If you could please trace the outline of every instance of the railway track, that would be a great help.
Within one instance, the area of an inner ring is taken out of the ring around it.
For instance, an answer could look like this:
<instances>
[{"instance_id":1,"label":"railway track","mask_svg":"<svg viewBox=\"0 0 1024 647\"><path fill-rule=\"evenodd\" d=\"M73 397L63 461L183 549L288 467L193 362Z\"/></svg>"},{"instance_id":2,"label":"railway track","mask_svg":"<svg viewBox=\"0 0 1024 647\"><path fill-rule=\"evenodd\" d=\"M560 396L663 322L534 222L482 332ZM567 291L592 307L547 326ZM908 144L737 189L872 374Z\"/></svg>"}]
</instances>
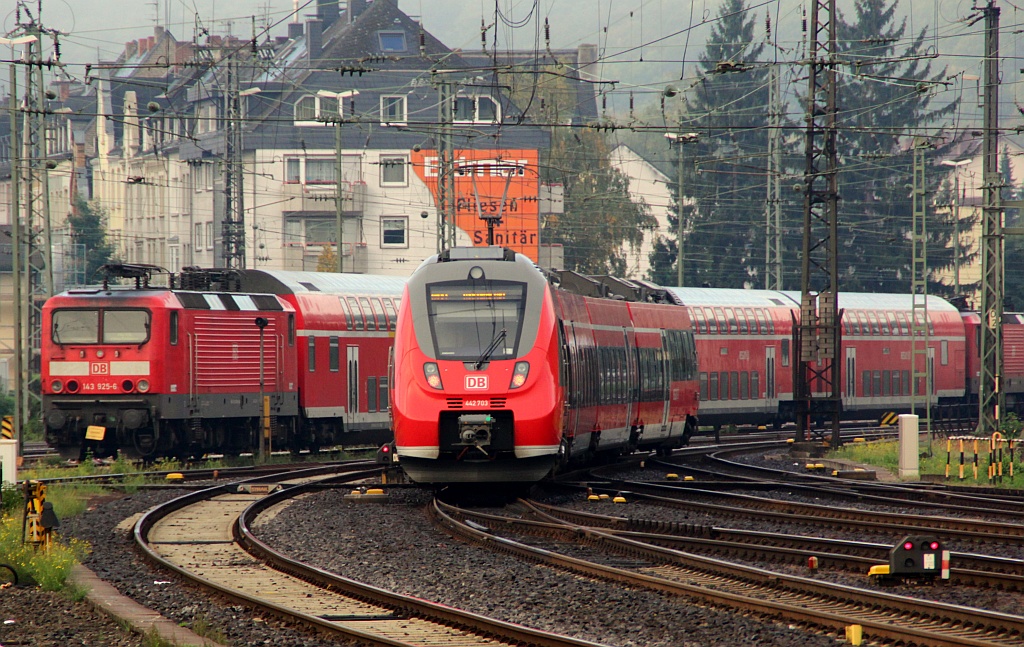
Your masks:
<instances>
[{"instance_id":1,"label":"railway track","mask_svg":"<svg viewBox=\"0 0 1024 647\"><path fill-rule=\"evenodd\" d=\"M516 625L371 587L306 565L279 554L253 536L249 525L261 511L327 484L368 479L380 473L365 463L360 471L352 464L346 474L337 474L339 468L297 471L286 481L251 480L239 486L212 488L183 497L149 512L135 524L135 541L151 561L219 594L323 632L339 635L371 645L409 646L474 645L526 645L540 647L598 647L596 643L578 640Z\"/></svg>"},{"instance_id":2,"label":"railway track","mask_svg":"<svg viewBox=\"0 0 1024 647\"><path fill-rule=\"evenodd\" d=\"M542 519L551 518L585 527L597 528L616 535L669 548L736 559L754 559L807 566L809 557L816 557L819 570L838 569L863 575L871 566L887 563L890 545L878 543L707 526L642 518L597 514L530 501L530 511ZM950 585L988 586L1005 591L1024 591L1024 560L958 552L953 552L951 558Z\"/></svg>"},{"instance_id":3,"label":"railway track","mask_svg":"<svg viewBox=\"0 0 1024 647\"><path fill-rule=\"evenodd\" d=\"M519 518L484 516L436 501L430 509L437 523L460 537L498 551L590 576L678 595L839 632L849 625L861 625L868 638L893 643L957 647L984 647L1020 645L1024 635L1024 617L879 592L788 575L677 551L598 529L551 518L544 524ZM542 548L505 535L543 535L545 542ZM579 547L587 547L589 554L581 557Z\"/></svg>"}]
</instances>

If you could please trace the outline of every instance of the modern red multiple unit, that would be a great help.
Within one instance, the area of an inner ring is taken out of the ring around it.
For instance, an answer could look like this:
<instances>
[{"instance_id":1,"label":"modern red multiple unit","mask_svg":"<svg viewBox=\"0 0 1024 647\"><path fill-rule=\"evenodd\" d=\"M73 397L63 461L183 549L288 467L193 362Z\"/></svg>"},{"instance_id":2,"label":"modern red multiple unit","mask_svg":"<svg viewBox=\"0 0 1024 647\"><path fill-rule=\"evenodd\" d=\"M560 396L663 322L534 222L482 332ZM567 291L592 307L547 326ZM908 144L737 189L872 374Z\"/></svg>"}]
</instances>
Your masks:
<instances>
[{"instance_id":1,"label":"modern red multiple unit","mask_svg":"<svg viewBox=\"0 0 1024 647\"><path fill-rule=\"evenodd\" d=\"M795 420L793 326L799 323L799 292L700 288L669 288L687 307L694 322L700 367L700 424L718 427L728 424L760 424L776 426ZM912 397L911 370L912 342L911 327L913 303L911 295L839 293L839 307L843 310L841 387L844 419L877 419L885 413L910 411ZM931 392L933 406L964 402L966 385L965 354L971 357L960 312L951 304L934 296L927 299L928 357L932 375ZM917 384L917 406L923 406L924 384ZM823 385L811 385L820 391Z\"/></svg>"},{"instance_id":2,"label":"modern red multiple unit","mask_svg":"<svg viewBox=\"0 0 1024 647\"><path fill-rule=\"evenodd\" d=\"M509 482L528 483L541 479L557 465L605 452L626 452L639 448L667 450L682 445L695 428L697 404L696 355L687 312L654 285L562 272L545 276L525 257L499 247L453 248L424 262L409 279L398 318L393 365L395 388L392 409L396 453L408 477L422 484Z\"/></svg>"},{"instance_id":3,"label":"modern red multiple unit","mask_svg":"<svg viewBox=\"0 0 1024 647\"><path fill-rule=\"evenodd\" d=\"M147 287L152 268L120 265L120 271L138 279L135 287L74 290L51 298L44 306L42 368L43 416L49 443L70 457L76 457L88 427L101 427L104 439L96 449L110 455L115 449L146 458L244 452L258 447L262 396L269 398L272 448L299 450L327 444L380 443L389 439L387 361L402 278L249 270L186 270L167 287Z\"/></svg>"}]
</instances>

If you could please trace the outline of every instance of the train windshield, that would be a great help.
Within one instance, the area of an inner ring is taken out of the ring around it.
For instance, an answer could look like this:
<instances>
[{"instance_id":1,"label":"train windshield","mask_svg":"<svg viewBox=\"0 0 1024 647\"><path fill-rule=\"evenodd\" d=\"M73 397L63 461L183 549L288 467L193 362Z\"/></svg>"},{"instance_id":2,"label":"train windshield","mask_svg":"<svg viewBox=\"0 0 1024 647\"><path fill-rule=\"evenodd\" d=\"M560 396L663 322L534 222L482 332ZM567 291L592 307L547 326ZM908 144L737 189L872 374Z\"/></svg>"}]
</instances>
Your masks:
<instances>
[{"instance_id":1,"label":"train windshield","mask_svg":"<svg viewBox=\"0 0 1024 647\"><path fill-rule=\"evenodd\" d=\"M427 285L429 322L437 359L479 361L509 359L516 357L525 304L526 284L503 281L479 281L470 285L464 282L438 283Z\"/></svg>"},{"instance_id":2,"label":"train windshield","mask_svg":"<svg viewBox=\"0 0 1024 647\"><path fill-rule=\"evenodd\" d=\"M51 334L52 342L59 344L95 344L100 343L119 344L142 344L148 340L150 328L150 313L145 310L130 309L126 310L63 309L53 311Z\"/></svg>"}]
</instances>

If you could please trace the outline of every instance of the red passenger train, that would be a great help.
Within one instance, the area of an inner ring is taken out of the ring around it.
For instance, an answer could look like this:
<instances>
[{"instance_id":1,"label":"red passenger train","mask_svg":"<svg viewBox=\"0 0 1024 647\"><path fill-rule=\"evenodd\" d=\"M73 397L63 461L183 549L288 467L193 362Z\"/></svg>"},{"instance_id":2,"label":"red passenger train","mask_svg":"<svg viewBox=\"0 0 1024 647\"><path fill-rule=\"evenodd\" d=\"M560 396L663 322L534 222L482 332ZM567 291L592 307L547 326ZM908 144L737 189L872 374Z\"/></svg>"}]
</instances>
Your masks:
<instances>
[{"instance_id":1,"label":"red passenger train","mask_svg":"<svg viewBox=\"0 0 1024 647\"><path fill-rule=\"evenodd\" d=\"M644 448L664 450L680 446L696 427L698 386L695 347L687 311L665 291L650 284L559 272L545 276L526 257L497 246L449 249L423 263L409 279L398 318L393 361L395 388L392 409L396 453L407 476L422 484L473 482L534 482L568 461Z\"/></svg>"},{"instance_id":2,"label":"red passenger train","mask_svg":"<svg viewBox=\"0 0 1024 647\"><path fill-rule=\"evenodd\" d=\"M107 267L113 275L132 278L136 286L73 290L49 299L43 308L42 375L43 416L48 443L69 457L76 457L89 426L99 454L112 454L119 450L146 458L246 452L258 446L261 394L269 399L273 448L314 449L323 444L381 443L389 439L387 361L403 279L388 277L249 270L204 270L189 268L165 287L149 287L150 276L160 268L122 265Z\"/></svg>"},{"instance_id":3,"label":"red passenger train","mask_svg":"<svg viewBox=\"0 0 1024 647\"><path fill-rule=\"evenodd\" d=\"M795 420L793 348L793 325L800 322L800 293L784 291L695 288L669 288L688 308L696 330L696 342L700 360L701 424L718 428L727 424L760 424L777 426ZM876 420L886 413L910 411L912 397L911 370L911 328L913 300L912 295L839 293L839 305L843 313L841 387L845 420ZM978 357L976 344L977 314L962 311L938 297L927 297L928 354L931 399L936 410L969 409L972 395L967 376L973 376L976 406ZM925 386L917 384L917 402L920 407Z\"/></svg>"}]
</instances>

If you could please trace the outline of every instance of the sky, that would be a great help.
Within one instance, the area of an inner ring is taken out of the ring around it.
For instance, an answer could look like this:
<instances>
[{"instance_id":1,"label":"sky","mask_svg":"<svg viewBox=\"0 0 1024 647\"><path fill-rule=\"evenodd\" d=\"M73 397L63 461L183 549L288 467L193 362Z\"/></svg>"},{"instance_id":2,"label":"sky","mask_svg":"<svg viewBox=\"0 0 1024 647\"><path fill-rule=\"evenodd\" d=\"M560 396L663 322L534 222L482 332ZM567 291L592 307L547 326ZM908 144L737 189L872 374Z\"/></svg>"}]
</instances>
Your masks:
<instances>
[{"instance_id":1,"label":"sky","mask_svg":"<svg viewBox=\"0 0 1024 647\"><path fill-rule=\"evenodd\" d=\"M573 48L584 43L597 43L603 53L602 78L616 81L617 94L636 93L639 102L657 97L667 84L686 86L695 80L696 62L720 9L721 0L632 0L398 0L400 9L422 20L425 28L450 47L479 51L481 19L488 27L488 49L497 41L499 49L531 49L545 46L543 20L548 19L552 48ZM85 78L85 64L115 59L128 41L152 35L156 24L166 25L178 40L189 40L202 30L246 38L270 24L270 36L285 35L295 0L28 0L27 7L45 26L62 32L62 60L72 78ZM935 68L944 64L951 75L981 76L981 22L969 26L973 0L901 0L899 7L912 34L926 28L931 49L940 55ZM780 60L799 60L802 20L808 0L746 0L747 7L757 15L757 39L766 37L765 18L770 17ZM1024 89L1020 89L1019 56L1024 56L1024 41L1016 33L1024 19L1024 11L1004 0L997 0L1001 7L1005 65L1001 99L1012 113L1012 103L1024 104ZM9 35L16 25L14 2L5 2L6 13L0 14L3 32ZM299 0L299 16L315 14L315 0ZM848 16L853 14L854 0L837 0L839 11ZM976 82L957 80L967 101ZM8 59L10 50L0 46L0 59Z\"/></svg>"}]
</instances>

